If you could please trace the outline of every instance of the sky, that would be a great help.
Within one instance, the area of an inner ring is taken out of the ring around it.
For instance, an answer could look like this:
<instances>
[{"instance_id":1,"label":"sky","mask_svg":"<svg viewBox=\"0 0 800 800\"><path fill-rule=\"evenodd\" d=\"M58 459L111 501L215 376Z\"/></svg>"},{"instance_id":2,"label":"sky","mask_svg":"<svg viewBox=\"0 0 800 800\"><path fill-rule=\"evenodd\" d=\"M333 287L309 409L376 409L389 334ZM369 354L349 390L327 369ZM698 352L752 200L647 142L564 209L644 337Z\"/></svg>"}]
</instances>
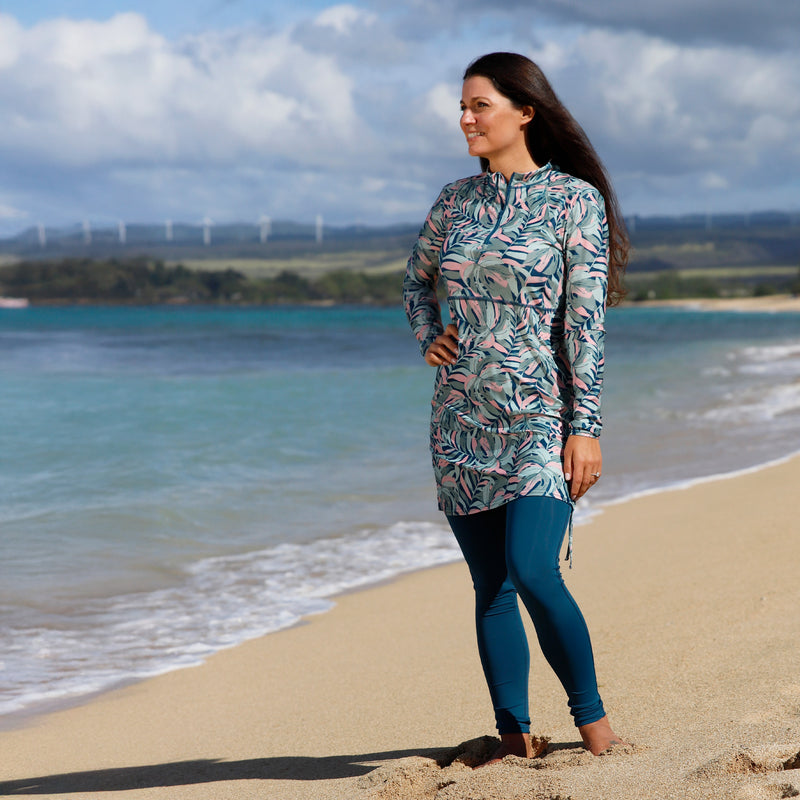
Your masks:
<instances>
[{"instance_id":1,"label":"sky","mask_svg":"<svg viewBox=\"0 0 800 800\"><path fill-rule=\"evenodd\" d=\"M541 66L561 98L585 129L611 174L625 215L643 215L800 210L800 7L798 0L538 0L354 0L138 0L3 0L0 4L0 237L39 223L60 228L87 220L94 226L142 222L256 221L262 217L310 222L320 214L328 225L421 223L443 184L479 171L477 160L469 157L458 124L461 77L467 64L481 54L504 49L526 54Z\"/></svg>"}]
</instances>

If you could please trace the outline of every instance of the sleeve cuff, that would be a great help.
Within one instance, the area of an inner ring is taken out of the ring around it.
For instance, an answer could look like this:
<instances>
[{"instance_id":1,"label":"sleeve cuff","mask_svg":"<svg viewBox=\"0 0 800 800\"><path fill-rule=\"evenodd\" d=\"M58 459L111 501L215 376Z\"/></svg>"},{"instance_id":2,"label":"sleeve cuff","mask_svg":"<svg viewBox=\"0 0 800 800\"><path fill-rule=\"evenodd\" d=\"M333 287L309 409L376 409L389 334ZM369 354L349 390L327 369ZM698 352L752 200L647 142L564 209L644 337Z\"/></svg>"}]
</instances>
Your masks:
<instances>
[{"instance_id":1,"label":"sleeve cuff","mask_svg":"<svg viewBox=\"0 0 800 800\"><path fill-rule=\"evenodd\" d=\"M575 421L570 424L570 435L584 436L591 438L599 438L602 430L602 423L598 421L581 420L579 421Z\"/></svg>"}]
</instances>

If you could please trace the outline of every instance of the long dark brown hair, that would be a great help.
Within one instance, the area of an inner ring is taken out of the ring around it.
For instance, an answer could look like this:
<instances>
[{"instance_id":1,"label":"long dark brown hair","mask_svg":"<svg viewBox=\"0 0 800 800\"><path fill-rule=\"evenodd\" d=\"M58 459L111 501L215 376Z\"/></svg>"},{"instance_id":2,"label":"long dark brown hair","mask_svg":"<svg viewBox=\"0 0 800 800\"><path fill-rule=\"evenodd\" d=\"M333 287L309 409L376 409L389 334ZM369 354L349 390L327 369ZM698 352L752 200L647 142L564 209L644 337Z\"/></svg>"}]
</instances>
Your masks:
<instances>
[{"instance_id":1,"label":"long dark brown hair","mask_svg":"<svg viewBox=\"0 0 800 800\"><path fill-rule=\"evenodd\" d=\"M515 53L499 52L482 56L471 63L465 72L464 80L475 75L489 79L497 90L518 107L532 106L536 114L526 128L526 144L533 160L540 165L551 162L561 170L593 185L604 198L609 234L608 304L617 305L625 295L623 277L628 258L629 242L626 228L613 187L606 170L584 131L559 99L539 67L525 56ZM480 158L483 171L489 170L488 159Z\"/></svg>"}]
</instances>

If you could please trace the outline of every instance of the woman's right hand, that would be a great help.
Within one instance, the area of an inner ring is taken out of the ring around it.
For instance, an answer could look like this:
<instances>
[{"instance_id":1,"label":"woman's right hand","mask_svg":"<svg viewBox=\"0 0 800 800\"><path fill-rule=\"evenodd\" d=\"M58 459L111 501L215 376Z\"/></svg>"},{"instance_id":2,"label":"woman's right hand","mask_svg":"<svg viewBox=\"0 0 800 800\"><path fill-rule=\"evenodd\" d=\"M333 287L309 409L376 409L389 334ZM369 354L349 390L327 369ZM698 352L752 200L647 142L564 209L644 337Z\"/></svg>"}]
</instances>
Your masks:
<instances>
[{"instance_id":1,"label":"woman's right hand","mask_svg":"<svg viewBox=\"0 0 800 800\"><path fill-rule=\"evenodd\" d=\"M427 364L434 366L449 365L456 362L458 355L458 331L456 325L452 324L448 324L443 334L437 336L426 352L424 358Z\"/></svg>"}]
</instances>

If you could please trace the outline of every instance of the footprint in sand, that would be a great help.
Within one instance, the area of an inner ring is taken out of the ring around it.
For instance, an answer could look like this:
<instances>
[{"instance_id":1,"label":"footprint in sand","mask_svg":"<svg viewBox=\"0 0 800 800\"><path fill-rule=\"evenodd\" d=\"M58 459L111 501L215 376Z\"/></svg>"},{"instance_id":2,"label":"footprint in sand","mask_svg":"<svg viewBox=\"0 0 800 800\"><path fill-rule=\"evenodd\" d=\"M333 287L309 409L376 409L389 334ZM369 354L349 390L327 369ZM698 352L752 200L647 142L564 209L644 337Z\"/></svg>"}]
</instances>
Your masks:
<instances>
[{"instance_id":1,"label":"footprint in sand","mask_svg":"<svg viewBox=\"0 0 800 800\"><path fill-rule=\"evenodd\" d=\"M795 746L781 745L770 745L761 748L746 750L717 757L693 771L689 777L703 781L709 781L726 776L741 776L742 784L736 789L735 800L773 800L787 798L800 797L800 774L797 781L790 781L780 778L777 774L800 769L800 751Z\"/></svg>"},{"instance_id":2,"label":"footprint in sand","mask_svg":"<svg viewBox=\"0 0 800 800\"><path fill-rule=\"evenodd\" d=\"M753 785L746 785L741 787L735 796L735 800L772 800L798 797L800 793L792 784L783 783L779 784Z\"/></svg>"},{"instance_id":3,"label":"footprint in sand","mask_svg":"<svg viewBox=\"0 0 800 800\"><path fill-rule=\"evenodd\" d=\"M359 788L364 790L363 800L461 800L468 798L479 800L569 800L558 784L559 770L596 765L599 760L579 744L550 745L544 756L530 759L507 756L502 762L479 769L472 768L483 763L496 751L499 741L495 737L487 736L465 742L449 751L445 751L435 760L419 757L406 759L382 766L360 779ZM630 744L614 748L601 758L615 758L636 752L640 749Z\"/></svg>"}]
</instances>

